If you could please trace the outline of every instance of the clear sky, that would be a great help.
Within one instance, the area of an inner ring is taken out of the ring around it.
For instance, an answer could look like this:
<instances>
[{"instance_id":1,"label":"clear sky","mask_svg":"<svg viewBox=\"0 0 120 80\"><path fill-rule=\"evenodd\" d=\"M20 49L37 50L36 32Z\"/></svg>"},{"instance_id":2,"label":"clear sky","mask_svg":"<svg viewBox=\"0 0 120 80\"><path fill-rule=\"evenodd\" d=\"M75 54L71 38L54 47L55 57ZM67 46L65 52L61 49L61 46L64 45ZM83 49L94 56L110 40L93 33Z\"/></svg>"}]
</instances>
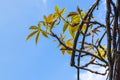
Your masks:
<instances>
[{"instance_id":1,"label":"clear sky","mask_svg":"<svg viewBox=\"0 0 120 80\"><path fill-rule=\"evenodd\" d=\"M1 0L0 3L0 80L76 80L76 70L69 65L70 60L70 56L66 54L63 56L59 50L60 49L56 48L57 44L53 42L49 38L49 40L41 36L40 35L40 39L38 45L35 44L34 38L33 38L28 41L25 40L26 37L30 31L28 30L29 26L33 25L37 25L38 21L43 19L43 15L46 14L46 15L54 11L54 7L56 3L57 4L62 8L62 7L66 7L67 9L67 11L74 11L76 10L76 6L78 5L83 9L87 10L90 5L95 0ZM84 78L87 80L94 80L90 78ZM88 73L84 73L81 75L85 77L85 75Z\"/></svg>"}]
</instances>

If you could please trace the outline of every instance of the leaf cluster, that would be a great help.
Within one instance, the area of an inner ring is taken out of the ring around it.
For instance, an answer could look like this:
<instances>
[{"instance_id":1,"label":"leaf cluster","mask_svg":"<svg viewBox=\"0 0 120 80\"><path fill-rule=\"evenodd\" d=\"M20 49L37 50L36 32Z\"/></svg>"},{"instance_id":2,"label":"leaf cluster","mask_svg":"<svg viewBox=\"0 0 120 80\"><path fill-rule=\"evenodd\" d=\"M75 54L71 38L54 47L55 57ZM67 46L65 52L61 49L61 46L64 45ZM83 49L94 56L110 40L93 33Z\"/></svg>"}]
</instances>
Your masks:
<instances>
[{"instance_id":1,"label":"leaf cluster","mask_svg":"<svg viewBox=\"0 0 120 80\"><path fill-rule=\"evenodd\" d=\"M66 8L64 8L60 9L57 4L54 9L55 9L55 12L48 15L44 15L44 20L40 21L39 20L38 26L30 26L30 28L29 29L33 31L27 36L26 41L35 35L36 36L35 41L37 45L41 32L43 36L47 38L50 37L54 37L59 44L58 43L58 48L60 48L62 54L68 53L71 57L71 61L76 60L72 58L72 57L77 58L78 58L79 61L81 57L82 58L86 57L91 57L91 58L88 63L84 62L87 63L83 66L81 67L78 65L74 64L72 65L78 69L81 69L86 70L91 72L95 72L86 68L89 64L97 65L105 67L108 65L107 60L107 53L106 55L107 49L105 45L103 48L102 41L105 36L106 32L107 31L102 31L103 34L100 33L102 27L102 29L106 27L104 24L100 23L97 20L96 22L93 16L91 11L86 12L81 9L78 7L77 6L77 11L74 11L68 12L66 16L63 16L64 13ZM61 28L62 30L62 32L57 32L60 34L58 35L56 34L53 29L55 28ZM96 63L97 61L101 61L105 63L106 64ZM92 6L90 10L94 9L94 6ZM62 26L60 23L62 23L63 22ZM56 25L60 25L59 27ZM101 34L101 38L100 36ZM100 74L99 72L98 74ZM95 61L96 59L96 62Z\"/></svg>"}]
</instances>

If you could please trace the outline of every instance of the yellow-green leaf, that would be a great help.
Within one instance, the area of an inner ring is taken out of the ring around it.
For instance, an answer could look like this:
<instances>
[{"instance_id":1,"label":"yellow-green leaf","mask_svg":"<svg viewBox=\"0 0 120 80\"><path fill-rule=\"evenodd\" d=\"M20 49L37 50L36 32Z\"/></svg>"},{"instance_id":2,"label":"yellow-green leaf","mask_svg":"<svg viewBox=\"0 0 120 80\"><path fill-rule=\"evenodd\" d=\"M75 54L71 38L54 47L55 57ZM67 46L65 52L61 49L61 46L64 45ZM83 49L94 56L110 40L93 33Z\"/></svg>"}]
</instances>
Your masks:
<instances>
[{"instance_id":1,"label":"yellow-green leaf","mask_svg":"<svg viewBox=\"0 0 120 80\"><path fill-rule=\"evenodd\" d=\"M39 28L36 26L29 26L31 27L28 29L34 30Z\"/></svg>"},{"instance_id":2,"label":"yellow-green leaf","mask_svg":"<svg viewBox=\"0 0 120 80\"><path fill-rule=\"evenodd\" d=\"M105 59L106 57L105 51L101 49L102 50L99 50L101 57Z\"/></svg>"},{"instance_id":3,"label":"yellow-green leaf","mask_svg":"<svg viewBox=\"0 0 120 80\"><path fill-rule=\"evenodd\" d=\"M55 10L58 14L59 12L59 8L57 4L55 7Z\"/></svg>"},{"instance_id":4,"label":"yellow-green leaf","mask_svg":"<svg viewBox=\"0 0 120 80\"><path fill-rule=\"evenodd\" d=\"M46 32L42 30L41 32L44 37L48 38L48 36Z\"/></svg>"},{"instance_id":5,"label":"yellow-green leaf","mask_svg":"<svg viewBox=\"0 0 120 80\"><path fill-rule=\"evenodd\" d=\"M81 17L84 18L86 14L87 13L81 13Z\"/></svg>"},{"instance_id":6,"label":"yellow-green leaf","mask_svg":"<svg viewBox=\"0 0 120 80\"><path fill-rule=\"evenodd\" d=\"M53 14L49 14L48 16L48 20L50 23L53 19L54 14L53 16Z\"/></svg>"},{"instance_id":7,"label":"yellow-green leaf","mask_svg":"<svg viewBox=\"0 0 120 80\"><path fill-rule=\"evenodd\" d=\"M63 8L60 10L60 14L63 14L66 8Z\"/></svg>"},{"instance_id":8,"label":"yellow-green leaf","mask_svg":"<svg viewBox=\"0 0 120 80\"><path fill-rule=\"evenodd\" d=\"M39 31L35 31L31 33L27 36L26 40L30 39L33 35L34 35Z\"/></svg>"},{"instance_id":9,"label":"yellow-green leaf","mask_svg":"<svg viewBox=\"0 0 120 80\"><path fill-rule=\"evenodd\" d=\"M38 41L40 35L40 31L39 31L36 36L36 40L35 38L36 42L37 45Z\"/></svg>"},{"instance_id":10,"label":"yellow-green leaf","mask_svg":"<svg viewBox=\"0 0 120 80\"><path fill-rule=\"evenodd\" d=\"M99 47L98 47L98 51L95 51L95 55L97 55L99 57L105 59L108 56L106 55L106 48L104 46L102 46L103 47L103 49ZM98 52L99 51L99 52Z\"/></svg>"},{"instance_id":11,"label":"yellow-green leaf","mask_svg":"<svg viewBox=\"0 0 120 80\"><path fill-rule=\"evenodd\" d=\"M72 47L73 45L73 41L72 43L73 38L68 39L66 42L66 44L68 47Z\"/></svg>"},{"instance_id":12,"label":"yellow-green leaf","mask_svg":"<svg viewBox=\"0 0 120 80\"><path fill-rule=\"evenodd\" d=\"M38 29L40 29L41 25L42 24L38 23Z\"/></svg>"},{"instance_id":13,"label":"yellow-green leaf","mask_svg":"<svg viewBox=\"0 0 120 80\"><path fill-rule=\"evenodd\" d=\"M56 11L53 15L53 17L54 19L58 17L59 15Z\"/></svg>"},{"instance_id":14,"label":"yellow-green leaf","mask_svg":"<svg viewBox=\"0 0 120 80\"><path fill-rule=\"evenodd\" d=\"M41 24L45 26L45 21L40 21L39 24Z\"/></svg>"},{"instance_id":15,"label":"yellow-green leaf","mask_svg":"<svg viewBox=\"0 0 120 80\"><path fill-rule=\"evenodd\" d=\"M48 17L44 16L44 18L46 22L47 23L51 24L52 22L53 24L54 16L53 14L49 14Z\"/></svg>"},{"instance_id":16,"label":"yellow-green leaf","mask_svg":"<svg viewBox=\"0 0 120 80\"><path fill-rule=\"evenodd\" d=\"M74 23L79 23L80 21L80 15L73 15L71 18L71 22Z\"/></svg>"},{"instance_id":17,"label":"yellow-green leaf","mask_svg":"<svg viewBox=\"0 0 120 80\"><path fill-rule=\"evenodd\" d=\"M64 49L60 51L62 52L63 56L65 52L65 49L64 51L65 47L63 45L61 49Z\"/></svg>"},{"instance_id":18,"label":"yellow-green leaf","mask_svg":"<svg viewBox=\"0 0 120 80\"><path fill-rule=\"evenodd\" d=\"M60 44L56 47L58 48L62 45Z\"/></svg>"},{"instance_id":19,"label":"yellow-green leaf","mask_svg":"<svg viewBox=\"0 0 120 80\"><path fill-rule=\"evenodd\" d=\"M63 28L63 34L65 32L68 26L68 23L65 22Z\"/></svg>"},{"instance_id":20,"label":"yellow-green leaf","mask_svg":"<svg viewBox=\"0 0 120 80\"><path fill-rule=\"evenodd\" d=\"M68 28L69 32L74 39L75 34L75 30L70 26Z\"/></svg>"},{"instance_id":21,"label":"yellow-green leaf","mask_svg":"<svg viewBox=\"0 0 120 80\"><path fill-rule=\"evenodd\" d=\"M85 24L82 26L82 30L86 30L87 26L87 24Z\"/></svg>"},{"instance_id":22,"label":"yellow-green leaf","mask_svg":"<svg viewBox=\"0 0 120 80\"><path fill-rule=\"evenodd\" d=\"M44 14L44 20L47 21L47 18Z\"/></svg>"},{"instance_id":23,"label":"yellow-green leaf","mask_svg":"<svg viewBox=\"0 0 120 80\"><path fill-rule=\"evenodd\" d=\"M72 50L67 50L67 53L71 55L72 54Z\"/></svg>"},{"instance_id":24,"label":"yellow-green leaf","mask_svg":"<svg viewBox=\"0 0 120 80\"><path fill-rule=\"evenodd\" d=\"M68 31L69 29L69 32L74 39L75 32L78 30L78 26L73 26L75 27L69 26Z\"/></svg>"}]
</instances>

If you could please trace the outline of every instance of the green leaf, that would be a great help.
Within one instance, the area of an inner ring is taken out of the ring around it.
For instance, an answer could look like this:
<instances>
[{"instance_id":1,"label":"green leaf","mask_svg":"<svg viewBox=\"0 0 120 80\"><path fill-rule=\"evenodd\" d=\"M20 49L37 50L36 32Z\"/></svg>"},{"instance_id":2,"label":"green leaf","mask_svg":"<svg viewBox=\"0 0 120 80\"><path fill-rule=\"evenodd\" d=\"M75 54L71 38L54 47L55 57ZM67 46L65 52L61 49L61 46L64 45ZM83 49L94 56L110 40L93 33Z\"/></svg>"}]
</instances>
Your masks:
<instances>
[{"instance_id":1,"label":"green leaf","mask_svg":"<svg viewBox=\"0 0 120 80\"><path fill-rule=\"evenodd\" d=\"M42 35L47 38L48 38L48 36L46 32L42 30L41 31Z\"/></svg>"},{"instance_id":2,"label":"green leaf","mask_svg":"<svg viewBox=\"0 0 120 80\"><path fill-rule=\"evenodd\" d=\"M38 27L36 26L30 26L30 28L28 29L33 30L38 29Z\"/></svg>"},{"instance_id":3,"label":"green leaf","mask_svg":"<svg viewBox=\"0 0 120 80\"><path fill-rule=\"evenodd\" d=\"M40 35L40 31L39 31L36 36L36 40L35 38L36 42L37 45L38 41Z\"/></svg>"},{"instance_id":4,"label":"green leaf","mask_svg":"<svg viewBox=\"0 0 120 80\"><path fill-rule=\"evenodd\" d=\"M65 22L63 28L63 34L65 32L68 26L68 23Z\"/></svg>"},{"instance_id":5,"label":"green leaf","mask_svg":"<svg viewBox=\"0 0 120 80\"><path fill-rule=\"evenodd\" d=\"M34 35L39 31L35 31L31 33L27 36L26 40L30 39L33 35Z\"/></svg>"}]
</instances>

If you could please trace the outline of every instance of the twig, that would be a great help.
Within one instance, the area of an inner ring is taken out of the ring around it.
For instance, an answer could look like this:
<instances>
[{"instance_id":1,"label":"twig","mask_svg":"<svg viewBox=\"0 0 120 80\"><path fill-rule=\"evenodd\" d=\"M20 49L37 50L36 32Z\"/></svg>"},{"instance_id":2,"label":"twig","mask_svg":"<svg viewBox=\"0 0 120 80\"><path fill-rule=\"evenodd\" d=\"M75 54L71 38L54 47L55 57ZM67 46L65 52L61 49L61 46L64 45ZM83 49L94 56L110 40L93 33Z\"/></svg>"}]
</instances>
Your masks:
<instances>
[{"instance_id":1,"label":"twig","mask_svg":"<svg viewBox=\"0 0 120 80\"><path fill-rule=\"evenodd\" d=\"M96 0L96 1L91 7L84 18L82 22L81 22L77 32L75 36L74 42L73 49L76 49L77 43L79 36L79 34L81 30L85 20L90 16L98 4L100 0ZM71 58L71 62L70 63L72 67L75 63L74 61L75 55L75 51L73 50Z\"/></svg>"}]
</instances>

